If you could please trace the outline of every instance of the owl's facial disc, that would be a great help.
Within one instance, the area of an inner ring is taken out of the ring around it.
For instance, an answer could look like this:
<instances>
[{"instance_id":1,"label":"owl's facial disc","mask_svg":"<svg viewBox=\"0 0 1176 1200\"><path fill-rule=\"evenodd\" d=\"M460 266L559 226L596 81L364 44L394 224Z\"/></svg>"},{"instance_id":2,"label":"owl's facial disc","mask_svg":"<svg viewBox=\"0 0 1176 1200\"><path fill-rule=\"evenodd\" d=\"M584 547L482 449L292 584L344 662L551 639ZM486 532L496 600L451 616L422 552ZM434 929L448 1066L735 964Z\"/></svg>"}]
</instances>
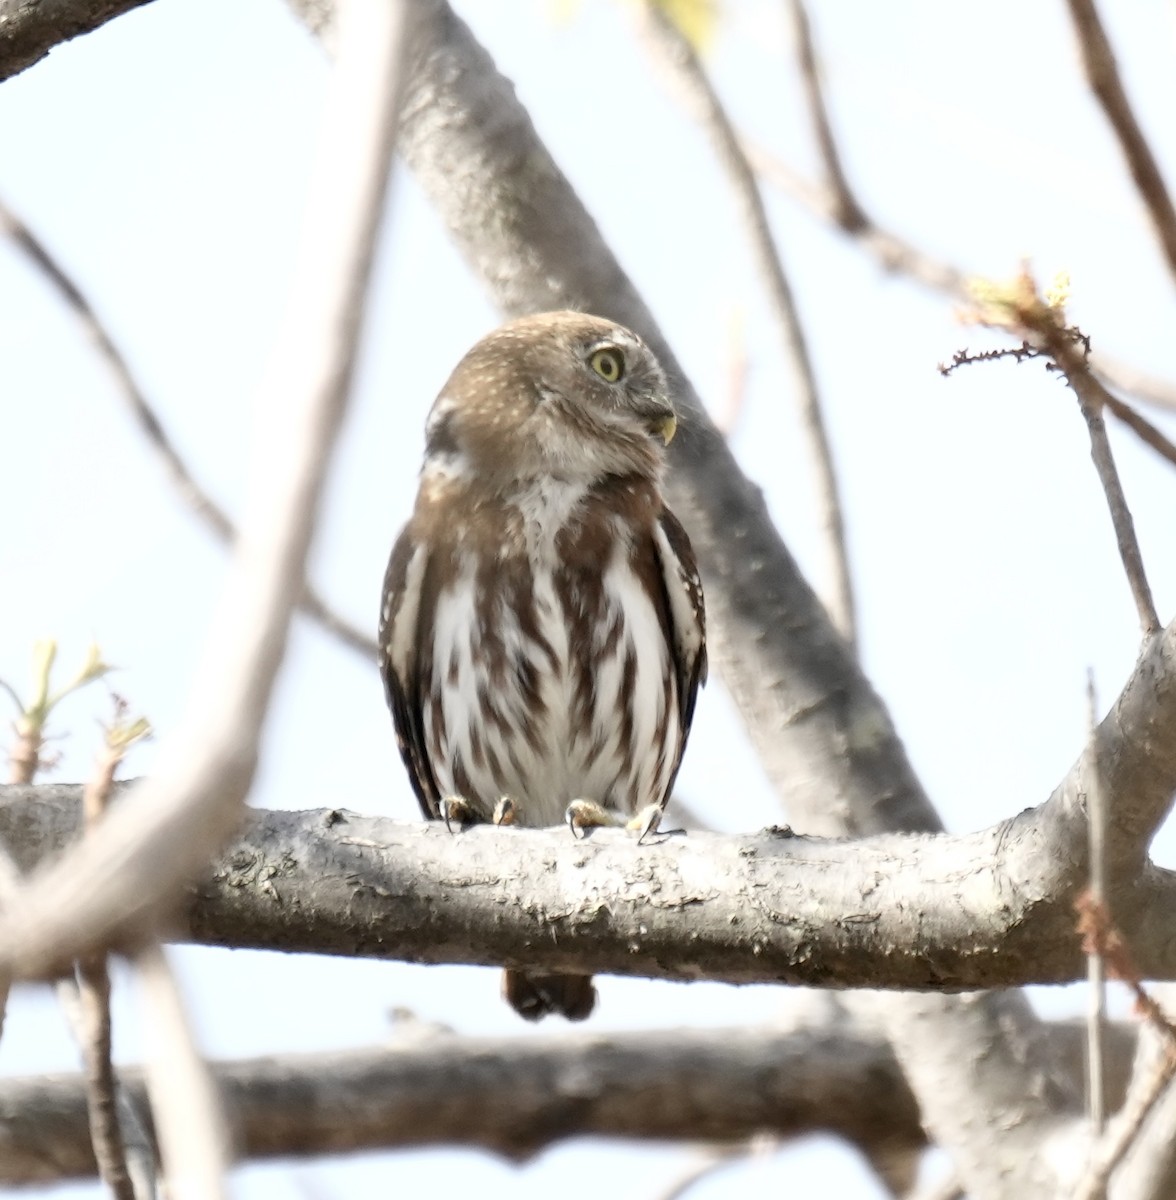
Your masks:
<instances>
[{"instance_id":1,"label":"owl's facial disc","mask_svg":"<svg viewBox=\"0 0 1176 1200\"><path fill-rule=\"evenodd\" d=\"M625 346L610 340L602 340L591 344L587 349L585 360L590 369L615 392L617 408L633 413L651 437L659 438L668 446L677 428L676 414L665 394L665 381L659 369L641 345L629 346L627 355Z\"/></svg>"}]
</instances>

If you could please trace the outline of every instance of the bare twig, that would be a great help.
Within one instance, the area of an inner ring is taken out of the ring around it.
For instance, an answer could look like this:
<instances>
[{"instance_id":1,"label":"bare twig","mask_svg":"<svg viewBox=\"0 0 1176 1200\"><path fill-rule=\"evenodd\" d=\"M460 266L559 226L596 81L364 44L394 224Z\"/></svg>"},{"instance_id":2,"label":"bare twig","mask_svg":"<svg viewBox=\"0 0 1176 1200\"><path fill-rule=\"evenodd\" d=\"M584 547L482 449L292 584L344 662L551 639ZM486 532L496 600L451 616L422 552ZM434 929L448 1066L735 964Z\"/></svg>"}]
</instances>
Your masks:
<instances>
[{"instance_id":1,"label":"bare twig","mask_svg":"<svg viewBox=\"0 0 1176 1200\"><path fill-rule=\"evenodd\" d=\"M251 488L221 609L192 691L191 710L159 752L154 776L129 794L89 837L25 886L22 920L0 919L0 968L35 974L106 943L116 931L158 922L161 912L240 819L257 762L259 734L284 651L293 608L302 593L306 560L330 454L348 397L366 287L383 202L400 106L400 66L410 5L379 0L349 0L338 66L333 77L287 318L258 398L259 424L250 477ZM276 440L266 431L280 426L286 435Z\"/></svg>"},{"instance_id":2,"label":"bare twig","mask_svg":"<svg viewBox=\"0 0 1176 1200\"><path fill-rule=\"evenodd\" d=\"M105 955L91 955L79 960L77 967L77 994L80 1017L79 1041L84 1061L90 1136L100 1177L118 1200L136 1200L120 1125L118 1099L119 1084L111 1061L112 1033L110 1006L110 983Z\"/></svg>"},{"instance_id":3,"label":"bare twig","mask_svg":"<svg viewBox=\"0 0 1176 1200\"><path fill-rule=\"evenodd\" d=\"M143 1200L142 1185L137 1193L128 1162L121 1116L129 1106L112 1065L111 987L106 955L100 953L84 955L76 964L77 1033L85 1067L91 1141L100 1177L118 1200ZM114 695L115 717L106 729L103 748L83 791L83 818L88 832L93 830L106 812L118 768L133 745L150 736L150 728L145 719L129 720L125 701ZM154 1179L153 1161L150 1169L138 1172L140 1178Z\"/></svg>"},{"instance_id":4,"label":"bare twig","mask_svg":"<svg viewBox=\"0 0 1176 1200\"><path fill-rule=\"evenodd\" d=\"M156 945L143 951L135 961L145 1002L150 1048L146 1063L146 1082L165 1168L169 1195L177 1200L214 1200L226 1196L225 1178L233 1157L230 1137L215 1080L196 1046L179 987L162 948Z\"/></svg>"},{"instance_id":5,"label":"bare twig","mask_svg":"<svg viewBox=\"0 0 1176 1200\"><path fill-rule=\"evenodd\" d=\"M1106 497L1121 559L1135 603L1144 635L1151 636L1161 628L1148 580L1132 517L1114 459L1102 413L1105 389L1082 362L1071 353L1058 361L1078 399L1080 410L1087 426L1091 445L1091 455Z\"/></svg>"},{"instance_id":6,"label":"bare twig","mask_svg":"<svg viewBox=\"0 0 1176 1200\"><path fill-rule=\"evenodd\" d=\"M1172 274L1176 277L1176 213L1157 161L1133 111L1120 78L1112 49L1093 0L1067 0L1089 86L1098 100L1118 140L1128 168L1148 212Z\"/></svg>"},{"instance_id":7,"label":"bare twig","mask_svg":"<svg viewBox=\"0 0 1176 1200\"><path fill-rule=\"evenodd\" d=\"M127 360L79 284L35 233L4 201L0 200L0 229L41 273L74 315L107 366L131 417L164 469L182 501L220 541L231 544L238 534L230 517L195 478L135 376ZM334 611L308 581L298 604L306 614L345 645L373 663L378 652L374 639Z\"/></svg>"},{"instance_id":8,"label":"bare twig","mask_svg":"<svg viewBox=\"0 0 1176 1200\"><path fill-rule=\"evenodd\" d=\"M1093 1149L1084 1173L1073 1194L1075 1200L1105 1200L1109 1180L1139 1138L1146 1121L1176 1075L1176 1053L1169 1037L1157 1031L1160 1043L1156 1054L1144 1071L1138 1072L1130 1087L1124 1105Z\"/></svg>"},{"instance_id":9,"label":"bare twig","mask_svg":"<svg viewBox=\"0 0 1176 1200\"><path fill-rule=\"evenodd\" d=\"M834 463L812 362L787 275L773 237L758 182L724 106L688 40L657 4L643 5L649 38L671 70L706 129L718 158L734 190L754 252L755 263L764 280L772 310L795 374L799 412L816 478L821 519L828 560L829 590L826 602L834 623L852 648L856 642L856 613L842 510Z\"/></svg>"},{"instance_id":10,"label":"bare twig","mask_svg":"<svg viewBox=\"0 0 1176 1200\"><path fill-rule=\"evenodd\" d=\"M849 236L886 269L897 273L929 289L957 299L970 299L969 273L956 265L936 257L895 232L882 226L863 208L853 192L859 224L842 220L843 207L833 187L813 184L764 147L745 137L744 148L758 175L798 203L814 216ZM1100 352L1091 356L1090 365L1094 373L1108 385L1150 404L1170 410L1176 410L1176 382L1152 374Z\"/></svg>"},{"instance_id":11,"label":"bare twig","mask_svg":"<svg viewBox=\"0 0 1176 1200\"><path fill-rule=\"evenodd\" d=\"M1124 402L1108 391L1104 401L1107 409L1119 420L1133 431L1146 444L1167 461L1176 466L1176 445L1163 433Z\"/></svg>"},{"instance_id":12,"label":"bare twig","mask_svg":"<svg viewBox=\"0 0 1176 1200\"><path fill-rule=\"evenodd\" d=\"M158 1168L154 1143L140 1112L138 1098L118 1079L114 1091L118 1129L126 1156L127 1171L137 1200L155 1200ZM93 1014L84 1007L76 978L63 978L57 981L56 992L58 1001L80 1050L85 1054L87 1045L92 1041L91 1033ZM92 1090L90 1080L90 1068L88 1060L82 1080L88 1142L100 1175L103 1176L101 1160L98 1156L93 1128Z\"/></svg>"},{"instance_id":13,"label":"bare twig","mask_svg":"<svg viewBox=\"0 0 1176 1200\"><path fill-rule=\"evenodd\" d=\"M867 224L865 215L848 182L825 102L809 19L802 0L789 0L788 6L792 22L798 66L815 138L820 154L827 182L834 200L836 225L852 235L859 233Z\"/></svg>"},{"instance_id":14,"label":"bare twig","mask_svg":"<svg viewBox=\"0 0 1176 1200\"><path fill-rule=\"evenodd\" d=\"M1106 1021L1105 1002L1105 966L1100 948L1095 945L1087 958L1088 970L1089 1004L1087 1028L1087 1094L1088 1114L1094 1134L1101 1135L1105 1121L1104 1045ZM1105 850L1106 806L1103 790L1097 739L1097 703L1093 671L1089 671L1087 685L1088 716L1087 735L1088 752L1093 760L1087 797L1087 817L1089 834L1090 894L1096 904L1106 907L1107 901L1106 855Z\"/></svg>"},{"instance_id":15,"label":"bare twig","mask_svg":"<svg viewBox=\"0 0 1176 1200\"><path fill-rule=\"evenodd\" d=\"M715 1146L704 1149L673 1178L665 1188L656 1194L656 1200L682 1200L699 1184L735 1162L767 1155L779 1148L780 1140L774 1136L763 1135L753 1138L745 1143L732 1146Z\"/></svg>"},{"instance_id":16,"label":"bare twig","mask_svg":"<svg viewBox=\"0 0 1176 1200\"><path fill-rule=\"evenodd\" d=\"M1171 411L1176 411L1176 385L1173 381L1147 372L1102 353L1092 355L1091 364L1094 371L1106 384L1145 403Z\"/></svg>"},{"instance_id":17,"label":"bare twig","mask_svg":"<svg viewBox=\"0 0 1176 1200\"><path fill-rule=\"evenodd\" d=\"M1024 341L1021 348L1006 353L1022 357L1026 345L1048 356L1075 394L1088 430L1092 458L1108 505L1120 555L1145 637L1153 636L1161 628L1132 520L1106 430L1102 410L1115 400L1094 375L1089 365L1089 339L1066 321L1064 306L1066 286L1057 283L1052 296L1043 297L1027 266L1019 274L1008 283L974 282L970 287L975 308L964 316L980 324L1005 330ZM955 357L958 366L970 359L966 353ZM972 361L992 356L970 356Z\"/></svg>"}]
</instances>

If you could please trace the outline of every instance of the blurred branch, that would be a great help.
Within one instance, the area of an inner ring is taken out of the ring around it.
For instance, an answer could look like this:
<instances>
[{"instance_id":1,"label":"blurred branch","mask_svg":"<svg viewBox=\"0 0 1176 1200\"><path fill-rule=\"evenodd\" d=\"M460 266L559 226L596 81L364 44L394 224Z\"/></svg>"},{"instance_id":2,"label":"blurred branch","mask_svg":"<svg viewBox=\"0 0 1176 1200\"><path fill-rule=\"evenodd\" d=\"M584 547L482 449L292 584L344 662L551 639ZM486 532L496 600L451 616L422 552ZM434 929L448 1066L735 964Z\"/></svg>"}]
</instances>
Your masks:
<instances>
[{"instance_id":1,"label":"blurred branch","mask_svg":"<svg viewBox=\"0 0 1176 1200\"><path fill-rule=\"evenodd\" d=\"M1105 961L1112 976L1126 983L1135 996L1137 1012L1144 1018L1155 1053L1145 1053L1143 1044L1122 1110L1094 1144L1084 1175L1074 1193L1075 1200L1105 1200L1112 1175L1138 1142L1148 1119L1176 1076L1176 1027L1147 990L1135 962L1135 956L1119 927L1112 920L1108 907L1092 890L1080 898L1077 904L1084 951ZM1170 1161L1171 1153L1160 1156Z\"/></svg>"},{"instance_id":2,"label":"blurred branch","mask_svg":"<svg viewBox=\"0 0 1176 1200\"><path fill-rule=\"evenodd\" d=\"M108 21L144 4L148 0L56 0L52 3L30 3L26 0L0 0L0 80L9 78L44 58L55 47L70 39L93 31Z\"/></svg>"},{"instance_id":3,"label":"blurred branch","mask_svg":"<svg viewBox=\"0 0 1176 1200\"><path fill-rule=\"evenodd\" d=\"M346 404L376 232L380 220L400 104L401 59L407 4L356 0L343 10L354 15L330 89L288 313L257 400L258 426L250 474L251 491L219 613L193 687L190 711L160 748L156 773L121 803L92 835L22 887L21 920L0 914L0 969L25 975L40 973L156 920L240 821L258 757L258 741L276 674L283 658L292 611L303 589L306 560L327 465ZM285 435L276 441L267 431L280 425Z\"/></svg>"},{"instance_id":4,"label":"blurred branch","mask_svg":"<svg viewBox=\"0 0 1176 1200\"><path fill-rule=\"evenodd\" d=\"M165 471L181 500L220 541L232 544L237 532L230 517L197 481L132 372L128 362L80 286L29 227L4 202L0 200L0 232L6 235L51 285L76 318L112 374L118 392L134 422ZM370 663L375 663L378 651L374 640L331 609L308 581L298 603L302 611Z\"/></svg>"},{"instance_id":5,"label":"blurred branch","mask_svg":"<svg viewBox=\"0 0 1176 1200\"><path fill-rule=\"evenodd\" d=\"M166 1170L168 1196L180 1200L216 1200L227 1196L226 1177L233 1158L231 1136L214 1077L198 1051L177 981L162 948L156 944L138 954L135 963L145 1011L149 1047L145 1077L156 1132Z\"/></svg>"},{"instance_id":6,"label":"blurred branch","mask_svg":"<svg viewBox=\"0 0 1176 1200\"><path fill-rule=\"evenodd\" d=\"M1107 409L1119 420L1129 428L1147 445L1172 465L1176 465L1176 445L1163 433L1128 405L1104 389L1103 401Z\"/></svg>"},{"instance_id":7,"label":"blurred branch","mask_svg":"<svg viewBox=\"0 0 1176 1200\"><path fill-rule=\"evenodd\" d=\"M1171 274L1176 278L1176 213L1157 161L1132 109L1121 81L1111 46L1093 0L1067 0L1089 86L1100 104L1118 140L1129 171L1151 219Z\"/></svg>"},{"instance_id":8,"label":"blurred branch","mask_svg":"<svg viewBox=\"0 0 1176 1200\"><path fill-rule=\"evenodd\" d=\"M58 1001L86 1063L86 1071L83 1077L90 1144L100 1179L109 1180L111 1173L111 1158L103 1152L110 1136L106 1130L95 1132L96 1116L94 1054L105 1036L105 1069L109 1069L109 1007L96 1011L92 1000L83 1000L77 979L58 979L56 990ZM124 1151L125 1178L108 1184L116 1195L129 1195L136 1200L153 1200L156 1194L155 1183L159 1173L154 1146L142 1115L147 1106L140 1106L121 1080L113 1078L113 1085L104 1090L112 1100L113 1112L99 1118L112 1124L118 1135L120 1151ZM104 963L103 978L107 980Z\"/></svg>"},{"instance_id":9,"label":"blurred branch","mask_svg":"<svg viewBox=\"0 0 1176 1200\"><path fill-rule=\"evenodd\" d=\"M112 1065L111 988L106 954L97 953L80 956L75 966L75 979L70 988L63 980L58 990L78 1040L84 1063L91 1140L101 1179L118 1200L143 1200L154 1193L154 1180L157 1172L153 1149L146 1147L147 1167L143 1169L144 1148L137 1147L138 1171L131 1175L123 1117L132 1108ZM114 718L104 729L104 743L82 793L82 815L86 830L91 832L105 815L113 792L115 775L132 746L152 736L149 723L143 718L131 719L126 701L114 695ZM125 1124L141 1127L137 1117Z\"/></svg>"},{"instance_id":10,"label":"blurred branch","mask_svg":"<svg viewBox=\"0 0 1176 1200\"><path fill-rule=\"evenodd\" d=\"M478 1038L439 1033L348 1052L282 1056L209 1064L244 1159L295 1157L434 1145L479 1147L521 1162L566 1137L585 1136L666 1141L688 1139L741 1147L760 1134L786 1140L825 1131L869 1152L902 1149L915 1155L927 1145L917 1106L884 1038L847 1024L827 1028L745 1027L547 1034L522 1038ZM77 1075L0 1079L0 1186L91 1176L95 1167L88 1144L82 1080ZM1107 1049L1112 1095L1117 1103L1129 1078L1136 1033L1129 1025L1112 1025ZM1080 1076L1084 1035L1079 1022L1045 1026L1044 1034L1065 1069ZM126 1086L141 1103L145 1099L141 1071L125 1070Z\"/></svg>"},{"instance_id":11,"label":"blurred branch","mask_svg":"<svg viewBox=\"0 0 1176 1200\"><path fill-rule=\"evenodd\" d=\"M808 16L802 0L788 0L798 67L811 122L829 189L834 201L834 220L839 227L852 234L860 232L867 223L865 215L848 182L826 105L820 78L820 71Z\"/></svg>"},{"instance_id":12,"label":"blurred branch","mask_svg":"<svg viewBox=\"0 0 1176 1200\"><path fill-rule=\"evenodd\" d=\"M641 9L648 38L687 99L711 141L718 161L733 188L753 251L754 261L764 283L772 312L779 329L788 361L792 364L800 420L816 479L821 524L828 561L829 590L828 607L834 623L852 650L856 640L856 615L843 516L835 468L815 373L789 281L771 229L759 185L724 106L687 38L657 4L645 3Z\"/></svg>"}]
</instances>

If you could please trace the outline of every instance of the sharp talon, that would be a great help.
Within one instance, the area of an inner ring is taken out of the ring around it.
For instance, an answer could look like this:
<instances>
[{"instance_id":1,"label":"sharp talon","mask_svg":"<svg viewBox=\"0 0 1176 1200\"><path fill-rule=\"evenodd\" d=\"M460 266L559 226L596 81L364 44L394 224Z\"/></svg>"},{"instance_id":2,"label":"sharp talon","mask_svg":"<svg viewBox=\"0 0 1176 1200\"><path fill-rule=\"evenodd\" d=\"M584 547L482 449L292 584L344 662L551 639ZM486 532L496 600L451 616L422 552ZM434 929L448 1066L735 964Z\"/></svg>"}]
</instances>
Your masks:
<instances>
[{"instance_id":1,"label":"sharp talon","mask_svg":"<svg viewBox=\"0 0 1176 1200\"><path fill-rule=\"evenodd\" d=\"M517 805L510 796L502 796L496 805L492 817L492 824L505 826L517 824L518 819Z\"/></svg>"},{"instance_id":2,"label":"sharp talon","mask_svg":"<svg viewBox=\"0 0 1176 1200\"><path fill-rule=\"evenodd\" d=\"M450 834L463 830L466 825L484 819L479 810L474 808L464 797L457 795L451 795L442 798L439 804L439 812ZM454 825L455 821L458 827L455 832Z\"/></svg>"},{"instance_id":3,"label":"sharp talon","mask_svg":"<svg viewBox=\"0 0 1176 1200\"><path fill-rule=\"evenodd\" d=\"M565 820L571 832L574 839L581 840L583 835L577 833L578 826L576 809L573 803L568 806L565 812Z\"/></svg>"},{"instance_id":4,"label":"sharp talon","mask_svg":"<svg viewBox=\"0 0 1176 1200\"><path fill-rule=\"evenodd\" d=\"M641 845L645 843L646 838L652 834L663 832L659 828L662 811L660 805L649 805L646 809L636 814L629 823L629 828L638 830L637 844Z\"/></svg>"}]
</instances>

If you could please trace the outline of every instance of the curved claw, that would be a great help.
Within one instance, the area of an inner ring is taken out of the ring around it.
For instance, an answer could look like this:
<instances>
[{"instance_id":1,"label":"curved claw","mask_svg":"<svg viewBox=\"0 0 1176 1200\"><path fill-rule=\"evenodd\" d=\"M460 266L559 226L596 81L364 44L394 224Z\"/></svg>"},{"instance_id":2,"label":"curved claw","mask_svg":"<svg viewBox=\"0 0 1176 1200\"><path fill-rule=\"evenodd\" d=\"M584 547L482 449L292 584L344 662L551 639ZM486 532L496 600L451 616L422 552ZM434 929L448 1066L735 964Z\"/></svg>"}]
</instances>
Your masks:
<instances>
[{"instance_id":1,"label":"curved claw","mask_svg":"<svg viewBox=\"0 0 1176 1200\"><path fill-rule=\"evenodd\" d=\"M565 811L565 821L571 831L573 838L577 840L581 840L587 835L577 832L581 827L577 819L577 813L574 804L570 804Z\"/></svg>"},{"instance_id":2,"label":"curved claw","mask_svg":"<svg viewBox=\"0 0 1176 1200\"><path fill-rule=\"evenodd\" d=\"M460 795L450 795L442 798L438 804L439 813L451 835L462 830L465 825L477 819L477 815L470 802ZM454 822L457 822L458 830L454 830Z\"/></svg>"}]
</instances>

